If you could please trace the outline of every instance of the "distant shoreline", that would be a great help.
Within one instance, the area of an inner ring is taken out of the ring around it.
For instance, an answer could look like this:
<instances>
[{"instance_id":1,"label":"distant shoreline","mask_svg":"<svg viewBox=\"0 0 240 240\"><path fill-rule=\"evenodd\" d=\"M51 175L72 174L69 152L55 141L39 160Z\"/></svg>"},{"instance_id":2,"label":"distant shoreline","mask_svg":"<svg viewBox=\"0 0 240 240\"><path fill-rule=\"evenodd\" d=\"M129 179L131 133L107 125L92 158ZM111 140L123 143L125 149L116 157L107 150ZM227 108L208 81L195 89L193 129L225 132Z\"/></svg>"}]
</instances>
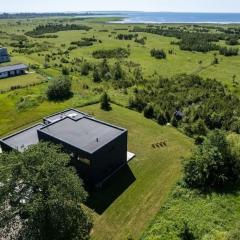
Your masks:
<instances>
[{"instance_id":1,"label":"distant shoreline","mask_svg":"<svg viewBox=\"0 0 240 240\"><path fill-rule=\"evenodd\" d=\"M87 12L75 12L41 13L4 13L0 14L0 19L17 19L53 17L68 17L91 18L99 18L103 17L107 18L114 17L119 17L123 20L112 21L109 23L130 24L229 24L240 24L240 13L210 13L172 12L147 12L117 11L91 11Z\"/></svg>"}]
</instances>

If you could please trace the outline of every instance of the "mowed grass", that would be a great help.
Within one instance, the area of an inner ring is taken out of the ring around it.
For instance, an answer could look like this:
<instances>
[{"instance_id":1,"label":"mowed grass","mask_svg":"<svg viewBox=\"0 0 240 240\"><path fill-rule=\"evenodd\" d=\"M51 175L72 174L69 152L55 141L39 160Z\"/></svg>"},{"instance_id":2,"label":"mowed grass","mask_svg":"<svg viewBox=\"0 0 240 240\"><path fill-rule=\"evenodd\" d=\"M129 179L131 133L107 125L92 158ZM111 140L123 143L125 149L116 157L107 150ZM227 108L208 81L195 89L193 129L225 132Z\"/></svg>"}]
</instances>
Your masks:
<instances>
[{"instance_id":1,"label":"mowed grass","mask_svg":"<svg viewBox=\"0 0 240 240\"><path fill-rule=\"evenodd\" d=\"M128 129L128 150L136 154L136 157L129 164L129 168L124 168L117 173L102 190L97 191L90 194L89 206L96 209L94 216L94 226L92 235L92 239L103 240L114 239L118 240L126 239L131 236L135 239L139 238L166 199L173 186L179 178L181 173L181 158L187 156L194 145L191 140L172 127L163 127L151 120L144 118L142 114L114 105L112 111L106 112L101 110L98 104L80 108L81 111L88 112L100 119ZM166 140L167 146L154 149L151 144Z\"/></svg>"},{"instance_id":2,"label":"mowed grass","mask_svg":"<svg viewBox=\"0 0 240 240\"><path fill-rule=\"evenodd\" d=\"M0 91L3 90L8 90L12 87L15 86L22 86L22 87L26 86L30 84L36 84L41 82L45 79L42 76L36 73L31 73L29 74L23 75L9 78L1 79L0 80Z\"/></svg>"}]
</instances>

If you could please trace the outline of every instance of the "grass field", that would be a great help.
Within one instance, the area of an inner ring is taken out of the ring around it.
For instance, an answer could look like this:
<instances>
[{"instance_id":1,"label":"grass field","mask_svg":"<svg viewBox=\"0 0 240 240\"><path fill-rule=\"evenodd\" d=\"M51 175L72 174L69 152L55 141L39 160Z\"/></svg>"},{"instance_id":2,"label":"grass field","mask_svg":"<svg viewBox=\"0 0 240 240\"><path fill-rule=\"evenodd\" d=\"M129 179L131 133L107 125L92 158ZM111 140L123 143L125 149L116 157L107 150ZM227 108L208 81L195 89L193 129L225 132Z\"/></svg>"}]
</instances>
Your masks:
<instances>
[{"instance_id":1,"label":"grass field","mask_svg":"<svg viewBox=\"0 0 240 240\"><path fill-rule=\"evenodd\" d=\"M51 102L46 99L47 84L43 83L36 86L28 87L0 94L0 137L1 137L39 121L46 115L71 107L79 108L83 111L93 114L100 119L127 128L129 132L129 151L134 152L137 157L127 167L118 172L101 191L91 192L87 205L96 211L94 215L94 226L91 238L98 240L123 239L138 239L162 206L181 175L181 158L189 155L194 146L193 141L175 129L167 126L163 127L152 121L145 118L141 114L113 104L113 111L105 112L100 109L98 104L81 107L98 101L103 92L107 91L113 101L124 106L128 106L128 100L134 90L134 86L127 89L127 92L115 87L108 80L97 84L92 81L92 72L87 76L82 76L79 71L71 73L73 97L65 101L57 102ZM146 44L141 45L133 41L123 41L115 39L118 33L129 33L122 28L132 29L134 25L110 24L103 23L106 19L95 19L73 22L77 24L85 24L93 28L87 32L78 31L57 32L58 38L36 39L28 37L29 42L46 46L42 51L29 54L13 52L12 41L12 35L23 35L25 31L29 31L40 24L60 21L59 19L30 19L17 22L14 20L0 21L0 37L1 45L8 47L11 54L12 64L21 62L29 65L34 64L39 65L41 74L36 73L18 77L0 80L0 89L6 90L13 86L19 85L23 86L41 81L49 77L57 77L61 72L61 68L58 66L65 55L57 55L55 59L49 62L50 68L44 68L46 53L51 55L59 50L66 51L72 41L79 41L83 37L95 37L102 42L95 42L93 46L78 48L69 52L69 63L61 65L71 68L75 67L71 62L74 58L85 59L91 63L98 63L102 60L97 60L92 57L92 51L102 49L112 49L120 47L129 48L131 53L129 57L123 64L127 64L131 61L142 67L144 78L147 82L155 72L162 76L169 77L182 73L198 74L206 78L215 78L240 96L240 56L232 57L218 56L219 64L213 66L212 64L215 52L203 53L181 51L178 46L170 44L175 38L166 37L145 33L139 33L139 37L147 37ZM151 48L163 49L167 54L167 60L158 60L150 56ZM163 140L167 142L167 147L153 149L152 144ZM18 105L21 100L26 98L31 106L19 110ZM233 75L237 75L235 81L239 84L234 87L232 83ZM182 211L188 212L188 205L186 201ZM118 59L109 59L110 65L115 63ZM205 209L198 208L200 215ZM174 54L168 54L168 50L173 50ZM180 201L175 210L181 207ZM215 201L220 204L221 197ZM60 20L69 23L69 19ZM222 46L226 42L220 42Z\"/></svg>"},{"instance_id":2,"label":"grass field","mask_svg":"<svg viewBox=\"0 0 240 240\"><path fill-rule=\"evenodd\" d=\"M3 90L9 90L11 87L16 86L26 86L30 84L33 84L42 82L45 79L42 76L36 73L31 73L29 74L23 75L21 76L13 77L5 79L1 79L0 82L0 91Z\"/></svg>"},{"instance_id":3,"label":"grass field","mask_svg":"<svg viewBox=\"0 0 240 240\"><path fill-rule=\"evenodd\" d=\"M109 112L101 111L98 104L80 108L81 111L93 113L95 117L123 127L127 128L129 133L129 140L128 147L129 151L134 152L136 156L129 164L129 168L122 169L101 191L90 194L89 205L97 211L94 217L94 226L92 238L105 240L112 239L117 239L121 240L131 236L135 239L139 237L166 199L173 186L180 176L181 168L181 157L188 155L193 147L192 141L171 127L162 127L150 120L145 119L141 114L115 105L113 105L113 110ZM162 140L166 141L167 147L157 149L153 149L151 145Z\"/></svg>"},{"instance_id":4,"label":"grass field","mask_svg":"<svg viewBox=\"0 0 240 240\"><path fill-rule=\"evenodd\" d=\"M206 78L210 77L219 80L233 89L232 82L232 76L236 75L236 81L240 83L240 76L239 72L240 62L240 56L234 57L229 57L219 56L219 65L211 66L214 52L204 53L181 51L177 45L171 45L171 41L176 41L176 39L147 33L139 33L139 37L147 37L146 44L143 46L133 41L122 41L115 38L118 33L128 33L128 30L118 30L123 28L132 29L133 25L111 24L104 24L103 19L93 20L75 21L75 23L86 24L93 28L87 32L83 31L77 31L57 32L58 38L51 39L36 39L28 38L32 42L43 44L47 42L49 46L46 50L42 51L40 57L37 53L29 54L24 54L12 53L12 62L23 62L27 64L37 64L42 65L44 62L45 54L51 54L58 49L65 50L69 47L71 42L80 40L83 37L90 37L95 36L97 39L102 41L102 43L96 43L92 46L78 48L70 52L70 59L74 59L76 57L82 57L91 62L100 62L92 58L92 51L99 49L110 49L118 47L127 47L129 44L131 54L128 60L142 65L144 74L146 78L156 72L164 76L171 76L182 73L196 73ZM2 31L8 30L8 33L13 33L22 34L22 31L27 31L41 23L51 22L56 20L38 19L39 20L21 21L21 26L12 21L10 26L8 21L1 21L0 24ZM153 48L160 48L168 52L169 49L174 50L174 55L167 54L167 60L156 60L150 56L150 50ZM60 63L58 57L55 61L50 61L50 64ZM47 72L53 75L57 75L57 72L53 72L48 68ZM239 94L240 85L233 90ZM224 46L225 44L222 40L219 45ZM10 39L5 41L9 43ZM8 48L11 50L14 48L10 47ZM202 63L198 64L200 60ZM64 21L68 21L66 18Z\"/></svg>"}]
</instances>

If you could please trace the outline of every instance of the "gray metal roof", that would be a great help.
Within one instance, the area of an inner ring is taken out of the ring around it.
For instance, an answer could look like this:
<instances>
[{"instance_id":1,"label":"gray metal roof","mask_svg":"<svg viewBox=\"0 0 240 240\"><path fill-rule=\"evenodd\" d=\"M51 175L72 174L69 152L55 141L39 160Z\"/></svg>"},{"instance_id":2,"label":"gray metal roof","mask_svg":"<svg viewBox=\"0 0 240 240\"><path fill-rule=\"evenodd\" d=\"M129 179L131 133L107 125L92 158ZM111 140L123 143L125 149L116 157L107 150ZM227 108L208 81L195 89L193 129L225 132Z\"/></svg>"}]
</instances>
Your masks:
<instances>
[{"instance_id":1,"label":"gray metal roof","mask_svg":"<svg viewBox=\"0 0 240 240\"><path fill-rule=\"evenodd\" d=\"M87 114L86 114L74 109L69 109L62 112L58 113L57 113L48 117L45 117L44 120L46 120L50 122L51 123L58 121L66 117L70 117L70 118L78 120L79 119L85 116L87 116Z\"/></svg>"},{"instance_id":2,"label":"gray metal roof","mask_svg":"<svg viewBox=\"0 0 240 240\"><path fill-rule=\"evenodd\" d=\"M126 130L94 119L86 117L81 118L77 120L74 120L68 117L67 118L46 126L39 130L40 131L61 141L69 144L77 148L89 153L93 153L94 152L114 139L122 134Z\"/></svg>"},{"instance_id":3,"label":"gray metal roof","mask_svg":"<svg viewBox=\"0 0 240 240\"><path fill-rule=\"evenodd\" d=\"M0 73L8 72L9 71L20 70L24 70L28 68L29 67L24 64L15 64L17 65L12 65L1 67L0 68Z\"/></svg>"},{"instance_id":4,"label":"gray metal roof","mask_svg":"<svg viewBox=\"0 0 240 240\"><path fill-rule=\"evenodd\" d=\"M3 141L3 142L12 148L22 152L30 146L38 143L39 141L38 137L37 130L45 126L44 124L38 124L31 127L16 133L1 140Z\"/></svg>"}]
</instances>

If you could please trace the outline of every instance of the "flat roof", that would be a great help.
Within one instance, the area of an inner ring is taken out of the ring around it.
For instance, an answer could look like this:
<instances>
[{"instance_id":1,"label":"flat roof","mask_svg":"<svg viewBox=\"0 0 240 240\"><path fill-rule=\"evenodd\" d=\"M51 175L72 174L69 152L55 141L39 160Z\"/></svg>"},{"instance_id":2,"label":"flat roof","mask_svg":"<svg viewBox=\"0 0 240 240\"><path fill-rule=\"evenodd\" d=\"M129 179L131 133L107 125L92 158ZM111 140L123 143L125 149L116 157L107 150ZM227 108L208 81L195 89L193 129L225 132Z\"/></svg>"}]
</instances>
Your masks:
<instances>
[{"instance_id":1,"label":"flat roof","mask_svg":"<svg viewBox=\"0 0 240 240\"><path fill-rule=\"evenodd\" d=\"M26 69L29 67L24 64L15 64L17 65L12 65L0 67L0 73L2 73L10 71L19 70Z\"/></svg>"},{"instance_id":2,"label":"flat roof","mask_svg":"<svg viewBox=\"0 0 240 240\"><path fill-rule=\"evenodd\" d=\"M62 112L57 113L44 118L44 120L46 120L52 123L60 120L66 117L70 117L70 118L78 120L79 119L85 116L87 116L87 114L86 114L74 109L69 109L67 110L66 110Z\"/></svg>"},{"instance_id":3,"label":"flat roof","mask_svg":"<svg viewBox=\"0 0 240 240\"><path fill-rule=\"evenodd\" d=\"M22 152L28 148L29 146L37 144L39 142L37 130L40 129L46 125L43 124L38 124L31 127L21 131L2 139L2 142L14 149L18 150L18 151Z\"/></svg>"},{"instance_id":4,"label":"flat roof","mask_svg":"<svg viewBox=\"0 0 240 240\"><path fill-rule=\"evenodd\" d=\"M84 117L77 120L66 117L66 118L46 126L39 130L39 131L44 133L61 141L71 145L86 152L90 153L94 152L125 132L126 130L88 117Z\"/></svg>"}]
</instances>

